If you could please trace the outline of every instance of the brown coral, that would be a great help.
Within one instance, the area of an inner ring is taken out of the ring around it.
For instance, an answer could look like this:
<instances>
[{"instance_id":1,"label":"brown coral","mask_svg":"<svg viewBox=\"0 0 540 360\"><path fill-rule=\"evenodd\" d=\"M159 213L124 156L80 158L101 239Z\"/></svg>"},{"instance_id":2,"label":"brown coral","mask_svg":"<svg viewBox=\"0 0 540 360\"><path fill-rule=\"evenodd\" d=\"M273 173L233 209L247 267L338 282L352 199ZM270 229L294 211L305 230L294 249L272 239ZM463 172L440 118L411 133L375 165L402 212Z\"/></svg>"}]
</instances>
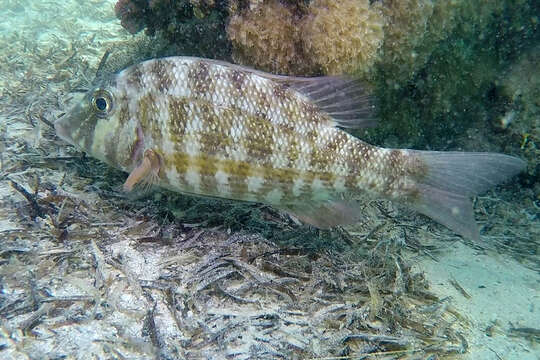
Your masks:
<instances>
[{"instance_id":1,"label":"brown coral","mask_svg":"<svg viewBox=\"0 0 540 360\"><path fill-rule=\"evenodd\" d=\"M423 52L418 48L424 44L430 18L432 17L434 9L434 3L430 0L384 0L382 4L381 8L387 20L385 28L385 41L383 47L383 62L386 66L397 77L391 80L396 81L411 78L415 70L422 67L427 60L428 51ZM453 19L444 19L451 23Z\"/></svg>"},{"instance_id":2,"label":"brown coral","mask_svg":"<svg viewBox=\"0 0 540 360\"><path fill-rule=\"evenodd\" d=\"M383 16L375 7L370 6L368 0L314 0L308 7L302 2L281 2L277 0L270 0L265 2L250 3L248 7L240 11L235 6L227 29L228 35L233 44L235 61L273 72L289 74L312 74L323 73L330 74L367 72L375 62L383 37Z\"/></svg>"},{"instance_id":3,"label":"brown coral","mask_svg":"<svg viewBox=\"0 0 540 360\"><path fill-rule=\"evenodd\" d=\"M305 62L306 57L303 51L300 29L298 25L299 17L293 13L292 9L283 5L277 0L272 0L263 6L252 6L236 15L231 16L227 29L228 35L234 46L233 58L236 62L257 67L257 68L278 73L303 73L309 69L310 64Z\"/></svg>"},{"instance_id":4,"label":"brown coral","mask_svg":"<svg viewBox=\"0 0 540 360\"><path fill-rule=\"evenodd\" d=\"M358 73L366 73L371 69L377 57L377 52L382 43L383 37L383 16L377 9L370 7L369 0L314 0L310 5L308 15L303 24L303 36L305 52L314 58L325 74Z\"/></svg>"},{"instance_id":5,"label":"brown coral","mask_svg":"<svg viewBox=\"0 0 540 360\"><path fill-rule=\"evenodd\" d=\"M143 1L139 0L135 1L129 0L119 0L115 5L115 14L121 21L121 25L128 31L132 34L136 33L143 29L144 25L144 14L147 4Z\"/></svg>"},{"instance_id":6,"label":"brown coral","mask_svg":"<svg viewBox=\"0 0 540 360\"><path fill-rule=\"evenodd\" d=\"M378 5L383 13L386 20L382 62L386 72L392 72L395 83L410 80L421 69L426 65L432 55L433 50L450 36L458 26L461 33L470 34L474 33L478 36L485 36L479 33L492 19L494 15L501 13L505 5L505 1L463 0L444 1L422 0L382 0ZM514 6L518 7L524 0L516 0L517 2Z\"/></svg>"}]
</instances>

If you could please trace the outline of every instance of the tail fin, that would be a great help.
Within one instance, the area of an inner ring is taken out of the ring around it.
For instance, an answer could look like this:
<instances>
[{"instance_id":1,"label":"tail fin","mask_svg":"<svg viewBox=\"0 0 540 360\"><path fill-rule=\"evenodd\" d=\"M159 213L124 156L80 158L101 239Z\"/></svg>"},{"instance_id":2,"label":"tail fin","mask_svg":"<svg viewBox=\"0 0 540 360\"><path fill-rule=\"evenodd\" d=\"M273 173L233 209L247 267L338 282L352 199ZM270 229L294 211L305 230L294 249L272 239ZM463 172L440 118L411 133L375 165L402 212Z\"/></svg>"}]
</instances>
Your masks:
<instances>
[{"instance_id":1,"label":"tail fin","mask_svg":"<svg viewBox=\"0 0 540 360\"><path fill-rule=\"evenodd\" d=\"M475 240L480 240L479 232L474 218L474 214L470 197L481 193L521 172L525 167L526 163L518 158L502 154L490 153L442 152L408 150L409 154L421 160L428 168L427 175L419 180L420 200L411 205L418 211L434 219L462 236Z\"/></svg>"}]
</instances>

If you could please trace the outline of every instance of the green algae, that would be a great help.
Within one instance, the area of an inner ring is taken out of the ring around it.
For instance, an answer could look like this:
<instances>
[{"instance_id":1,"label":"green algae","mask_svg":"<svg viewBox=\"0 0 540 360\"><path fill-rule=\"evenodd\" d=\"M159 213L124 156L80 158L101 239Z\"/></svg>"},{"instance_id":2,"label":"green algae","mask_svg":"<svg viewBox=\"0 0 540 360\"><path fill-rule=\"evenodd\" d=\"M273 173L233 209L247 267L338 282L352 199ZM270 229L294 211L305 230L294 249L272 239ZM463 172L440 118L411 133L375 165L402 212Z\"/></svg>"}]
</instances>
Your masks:
<instances>
[{"instance_id":1,"label":"green algae","mask_svg":"<svg viewBox=\"0 0 540 360\"><path fill-rule=\"evenodd\" d=\"M418 45L418 53L428 53L425 64L411 73L411 77L404 77L398 65L386 63L384 59L377 65L376 80L376 94L379 100L380 126L368 132L368 139L378 144L389 146L424 148L428 147L441 149L454 148L459 145L458 139L464 136L471 127L492 128L491 120L501 115L500 99L496 95L502 91L497 83L498 77L508 69L524 51L540 41L540 33L536 14L540 13L540 5L535 0L515 3L505 2L502 10L488 17L488 21L480 22L473 13L458 14L459 22L443 41L433 41L428 37L424 40L427 45L432 42L432 48L423 43Z\"/></svg>"}]
</instances>

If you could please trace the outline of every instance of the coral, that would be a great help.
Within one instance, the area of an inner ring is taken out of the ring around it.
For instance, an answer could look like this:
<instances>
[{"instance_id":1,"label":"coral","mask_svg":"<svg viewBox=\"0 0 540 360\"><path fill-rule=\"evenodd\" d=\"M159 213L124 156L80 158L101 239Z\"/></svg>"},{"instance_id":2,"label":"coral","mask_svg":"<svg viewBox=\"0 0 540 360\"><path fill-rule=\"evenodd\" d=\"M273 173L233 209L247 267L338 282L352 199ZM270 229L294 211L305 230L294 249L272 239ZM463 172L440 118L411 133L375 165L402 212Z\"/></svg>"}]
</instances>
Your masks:
<instances>
[{"instance_id":1,"label":"coral","mask_svg":"<svg viewBox=\"0 0 540 360\"><path fill-rule=\"evenodd\" d=\"M226 31L233 45L233 58L238 62L276 73L293 74L312 74L365 73L371 69L377 57L377 52L383 40L383 16L375 7L371 7L368 0L345 0L341 1L323 0L312 1L309 5L302 1L282 2L278 0L270 0L265 2L252 1L241 10L237 2L233 2L231 19Z\"/></svg>"},{"instance_id":2,"label":"coral","mask_svg":"<svg viewBox=\"0 0 540 360\"><path fill-rule=\"evenodd\" d=\"M372 69L383 40L383 16L377 6L370 6L369 0L344 0L339 2L330 0L299 1L293 0L232 0L228 2L216 0L150 0L119 0L116 5L116 13L122 24L130 33L136 33L146 26L146 34L153 35L158 32L180 49L179 53L223 58L227 58L230 42L233 48L232 57L236 62L276 73L291 74L330 74L353 73L365 75ZM226 38L224 30L226 21Z\"/></svg>"},{"instance_id":3,"label":"coral","mask_svg":"<svg viewBox=\"0 0 540 360\"><path fill-rule=\"evenodd\" d=\"M226 1L224 0L118 0L115 7L116 16L120 19L123 27L132 34L136 33L145 28L148 35L152 36L156 35L167 40L172 45L167 55L179 54L219 58L228 58L230 51L229 43L225 35L225 25L228 13Z\"/></svg>"},{"instance_id":4,"label":"coral","mask_svg":"<svg viewBox=\"0 0 540 360\"><path fill-rule=\"evenodd\" d=\"M331 0L313 0L309 7L309 14L304 21L302 29L305 53L312 57L326 74L337 74L357 72L366 73L370 70L378 57L377 52L382 43L383 37L383 27L384 23L382 15L377 9L370 7L369 0L343 0L338 2Z\"/></svg>"},{"instance_id":5,"label":"coral","mask_svg":"<svg viewBox=\"0 0 540 360\"><path fill-rule=\"evenodd\" d=\"M499 118L493 118L494 126L498 126L509 133L519 143L524 157L528 162L528 176L524 179L533 189L536 199L540 202L540 45L525 53L501 76L502 96L508 106Z\"/></svg>"},{"instance_id":6,"label":"coral","mask_svg":"<svg viewBox=\"0 0 540 360\"><path fill-rule=\"evenodd\" d=\"M300 19L292 7L283 5L277 0L271 0L263 6L251 3L247 9L240 11L231 17L227 29L228 36L233 45L233 59L239 63L256 67L268 71L279 73L309 73L313 64L303 51L302 40L299 23Z\"/></svg>"},{"instance_id":7,"label":"coral","mask_svg":"<svg viewBox=\"0 0 540 360\"><path fill-rule=\"evenodd\" d=\"M413 72L425 63L425 59L419 59L419 55L420 49L430 49L426 46L424 37L427 32L428 23L433 13L434 3L430 0L386 0L378 4L386 19L384 30L385 36L382 52L381 63L386 66L386 71L393 74L392 78L388 81L398 81L404 78L410 78Z\"/></svg>"},{"instance_id":8,"label":"coral","mask_svg":"<svg viewBox=\"0 0 540 360\"><path fill-rule=\"evenodd\" d=\"M389 146L402 146L423 148L429 145L440 148L465 148L472 143L467 139L471 128L493 129L490 119L499 118L501 109L498 103L497 79L523 50L540 40L537 15L540 11L540 2L532 0L504 1L460 0L446 1L412 0L384 0L378 4L386 17L385 36L381 57L376 66L381 127L370 133L370 141ZM484 142L475 141L475 150L488 149Z\"/></svg>"},{"instance_id":9,"label":"coral","mask_svg":"<svg viewBox=\"0 0 540 360\"><path fill-rule=\"evenodd\" d=\"M386 67L386 71L391 70L394 82L409 79L425 66L432 56L432 53L441 42L452 41L449 36L456 30L464 34L482 36L482 32L489 31L487 25L491 23L492 19L503 11L506 2L502 0L488 1L474 0L434 1L430 0L382 0L378 5L386 18L386 22L384 30L385 36L381 61Z\"/></svg>"},{"instance_id":10,"label":"coral","mask_svg":"<svg viewBox=\"0 0 540 360\"><path fill-rule=\"evenodd\" d=\"M119 0L115 5L115 15L121 20L121 24L126 30L132 34L134 34L142 30L145 25L145 21L144 17L147 6L147 1L141 0Z\"/></svg>"}]
</instances>

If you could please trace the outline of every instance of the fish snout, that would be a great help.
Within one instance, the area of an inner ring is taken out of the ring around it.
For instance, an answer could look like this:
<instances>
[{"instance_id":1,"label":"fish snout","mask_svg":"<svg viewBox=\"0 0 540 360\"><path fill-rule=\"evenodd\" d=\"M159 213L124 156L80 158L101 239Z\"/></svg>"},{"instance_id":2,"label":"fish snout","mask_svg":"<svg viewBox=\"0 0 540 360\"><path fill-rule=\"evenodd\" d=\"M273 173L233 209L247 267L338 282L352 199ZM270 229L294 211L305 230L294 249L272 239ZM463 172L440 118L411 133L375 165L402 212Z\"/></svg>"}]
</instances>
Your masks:
<instances>
[{"instance_id":1,"label":"fish snout","mask_svg":"<svg viewBox=\"0 0 540 360\"><path fill-rule=\"evenodd\" d=\"M69 143L72 143L72 140L68 133L68 131L65 123L66 122L61 119L57 119L54 124L54 126L57 136L63 140Z\"/></svg>"}]
</instances>

